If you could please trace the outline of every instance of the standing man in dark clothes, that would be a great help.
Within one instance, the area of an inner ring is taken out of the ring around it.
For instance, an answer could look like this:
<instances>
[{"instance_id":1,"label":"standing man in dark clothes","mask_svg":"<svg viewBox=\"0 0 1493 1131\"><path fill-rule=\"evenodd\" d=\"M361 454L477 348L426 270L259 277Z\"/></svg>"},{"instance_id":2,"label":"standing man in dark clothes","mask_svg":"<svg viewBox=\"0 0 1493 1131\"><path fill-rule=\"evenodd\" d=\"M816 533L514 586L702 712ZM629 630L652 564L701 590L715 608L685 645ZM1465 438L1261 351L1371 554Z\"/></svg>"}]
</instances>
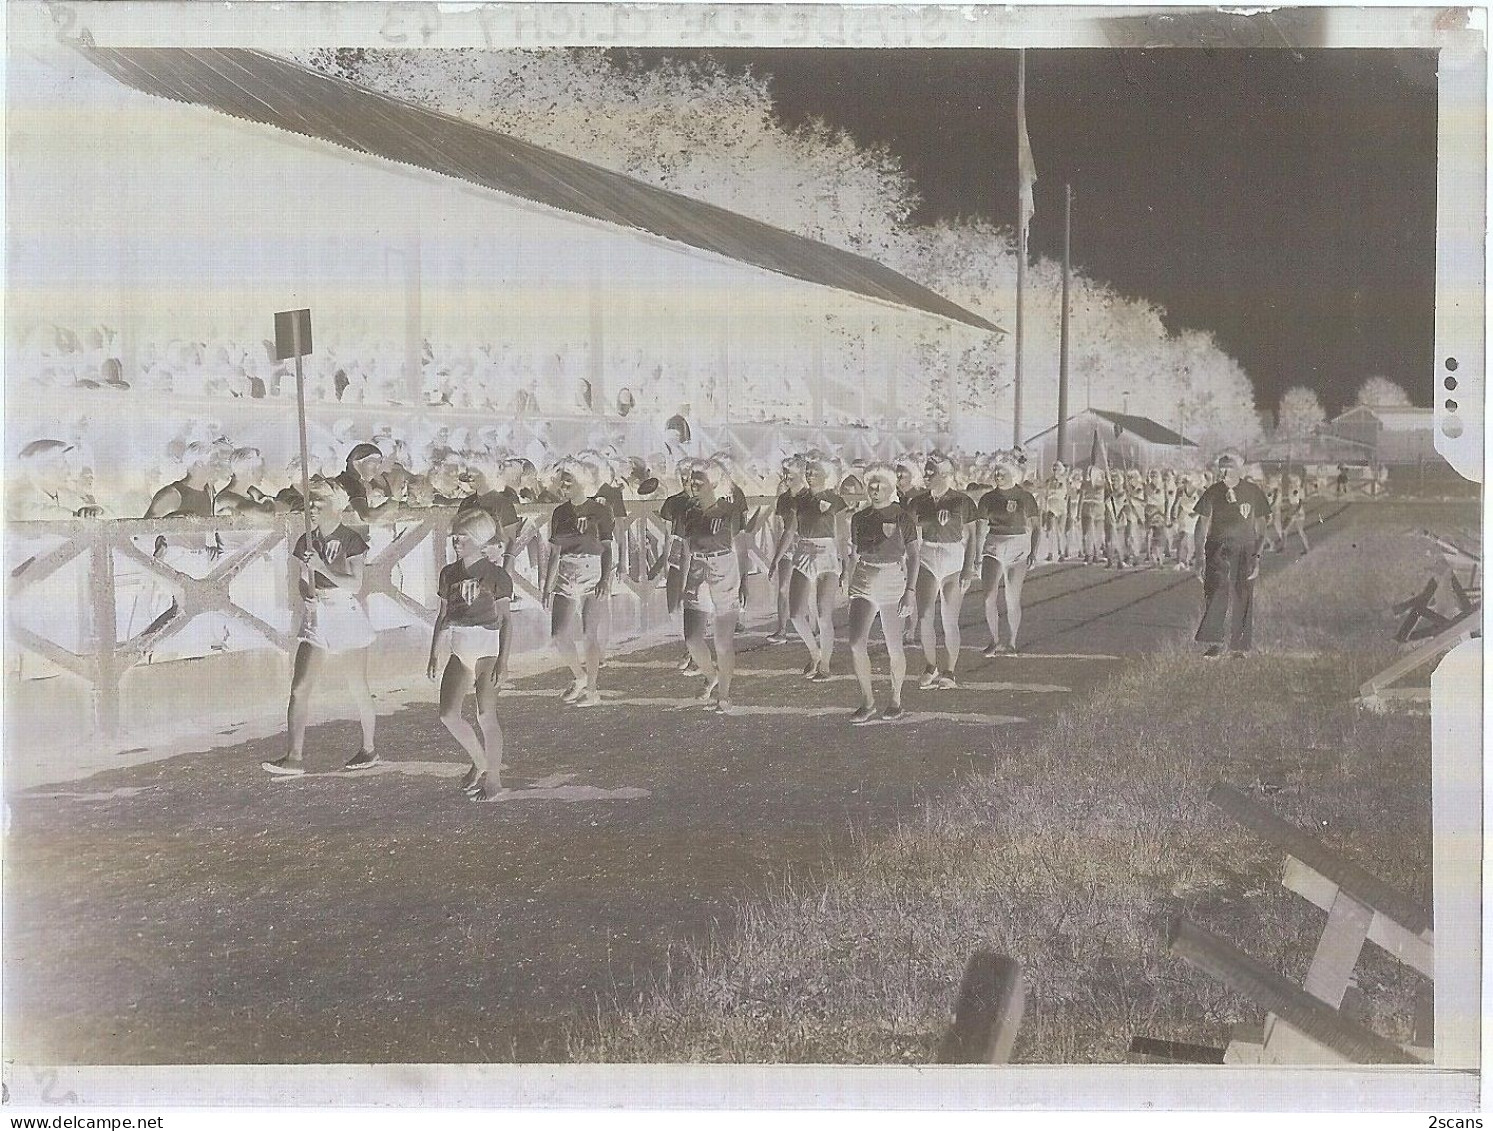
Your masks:
<instances>
[{"instance_id":1,"label":"standing man in dark clothes","mask_svg":"<svg viewBox=\"0 0 1493 1131\"><path fill-rule=\"evenodd\" d=\"M1226 643L1233 655L1242 656L1252 647L1253 593L1258 575L1265 523L1270 519L1271 507L1261 487L1242 478L1240 456L1226 452L1217 460L1218 480L1204 491L1193 509L1199 517L1198 539L1203 545L1204 612L1195 639L1206 646L1205 656L1212 658L1223 655Z\"/></svg>"}]
</instances>

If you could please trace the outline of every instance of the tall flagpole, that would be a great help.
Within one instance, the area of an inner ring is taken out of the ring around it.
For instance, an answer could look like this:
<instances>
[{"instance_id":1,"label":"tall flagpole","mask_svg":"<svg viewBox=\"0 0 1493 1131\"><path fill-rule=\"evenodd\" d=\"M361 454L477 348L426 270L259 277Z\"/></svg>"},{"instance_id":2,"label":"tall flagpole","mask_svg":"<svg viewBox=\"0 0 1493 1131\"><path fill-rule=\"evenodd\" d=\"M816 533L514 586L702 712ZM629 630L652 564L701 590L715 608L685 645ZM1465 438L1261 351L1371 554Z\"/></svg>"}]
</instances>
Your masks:
<instances>
[{"instance_id":1,"label":"tall flagpole","mask_svg":"<svg viewBox=\"0 0 1493 1131\"><path fill-rule=\"evenodd\" d=\"M1070 183L1065 188L1065 214L1060 342L1060 355L1057 434L1057 459L1064 461L1066 450L1068 407L1070 320L1071 228L1072 192Z\"/></svg>"},{"instance_id":2,"label":"tall flagpole","mask_svg":"<svg viewBox=\"0 0 1493 1131\"><path fill-rule=\"evenodd\" d=\"M1013 448L1022 444L1023 355L1024 333L1024 296L1027 253L1027 202L1029 190L1024 174L1023 150L1026 139L1025 110L1025 55L1023 49L1018 51L1018 92L1017 105L1018 129L1018 249L1015 342L1015 375L1013 405Z\"/></svg>"}]
</instances>

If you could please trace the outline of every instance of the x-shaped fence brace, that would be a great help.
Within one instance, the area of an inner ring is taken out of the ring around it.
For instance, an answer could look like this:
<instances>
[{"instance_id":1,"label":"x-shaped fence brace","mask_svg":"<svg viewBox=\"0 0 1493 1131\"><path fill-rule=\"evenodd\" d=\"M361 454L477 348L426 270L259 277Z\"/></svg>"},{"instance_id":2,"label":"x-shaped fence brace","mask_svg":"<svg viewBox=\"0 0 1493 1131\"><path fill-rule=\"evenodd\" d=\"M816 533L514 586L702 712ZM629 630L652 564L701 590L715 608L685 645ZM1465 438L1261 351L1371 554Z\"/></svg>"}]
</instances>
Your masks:
<instances>
[{"instance_id":1,"label":"x-shaped fence brace","mask_svg":"<svg viewBox=\"0 0 1493 1131\"><path fill-rule=\"evenodd\" d=\"M118 729L120 683L124 675L199 617L212 612L252 628L282 652L292 652L296 639L233 599L232 584L250 565L279 553L284 558L278 600L287 608L297 588L298 565L288 552L305 522L301 514L287 514L105 521L75 520L12 524L11 539L63 538L62 544L29 557L10 570L7 596L9 633L14 643L39 655L87 684L93 697L96 727L107 735ZM455 507L407 510L375 524L393 530L392 540L371 552L365 566L364 597L381 594L417 621L432 625L437 611L433 580L449 559L448 537ZM15 614L43 582L84 554L88 556L88 620L82 652L75 652L20 623ZM648 574L668 535L656 501L629 502L627 518L618 522L617 539L624 547L620 584L642 603L657 584ZM117 627L119 592L116 563L127 563L171 597L171 605L143 629L121 640ZM538 602L552 506L532 504L517 508L525 524L520 540L524 543L512 573L515 589ZM154 546L162 536L169 545L207 546L217 535L246 534L243 542L222 552L201 578L176 567L170 556L141 551L138 541ZM401 584L400 569L423 546L428 545L433 569L428 599L410 595ZM765 571L768 567L768 500L752 500L749 558ZM531 540L539 544L532 556L526 547ZM525 562L534 567L533 577L522 567Z\"/></svg>"}]
</instances>

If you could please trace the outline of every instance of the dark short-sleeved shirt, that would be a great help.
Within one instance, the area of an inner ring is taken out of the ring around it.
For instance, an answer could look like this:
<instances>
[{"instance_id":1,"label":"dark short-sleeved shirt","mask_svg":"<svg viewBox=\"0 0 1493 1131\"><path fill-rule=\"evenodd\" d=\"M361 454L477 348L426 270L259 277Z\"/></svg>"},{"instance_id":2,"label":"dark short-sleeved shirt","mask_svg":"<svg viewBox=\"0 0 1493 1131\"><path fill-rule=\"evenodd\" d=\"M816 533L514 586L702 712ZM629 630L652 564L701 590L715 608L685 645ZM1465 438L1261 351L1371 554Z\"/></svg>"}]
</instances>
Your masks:
<instances>
[{"instance_id":1,"label":"dark short-sleeved shirt","mask_svg":"<svg viewBox=\"0 0 1493 1131\"><path fill-rule=\"evenodd\" d=\"M331 534L323 536L319 529L313 529L311 537L313 546L334 573L345 578L352 575L350 559L367 554L369 546L366 540L359 530L340 524ZM319 590L336 588L336 583L318 568L315 572L315 587ZM297 540L293 551L296 557L301 557L306 552L306 536L304 532Z\"/></svg>"},{"instance_id":2,"label":"dark short-sleeved shirt","mask_svg":"<svg viewBox=\"0 0 1493 1131\"><path fill-rule=\"evenodd\" d=\"M627 510L622 491L616 484L605 484L598 490L596 498L606 504L610 509L614 519L621 519L627 517Z\"/></svg>"},{"instance_id":3,"label":"dark short-sleeved shirt","mask_svg":"<svg viewBox=\"0 0 1493 1131\"><path fill-rule=\"evenodd\" d=\"M909 508L917 521L923 541L943 543L955 543L963 541L965 534L965 526L977 518L977 507L967 494L956 491L950 491L936 497L924 491Z\"/></svg>"},{"instance_id":4,"label":"dark short-sleeved shirt","mask_svg":"<svg viewBox=\"0 0 1493 1131\"><path fill-rule=\"evenodd\" d=\"M897 495L899 504L907 508L913 508L921 497L927 496L930 492L924 487L917 487L905 492L899 489Z\"/></svg>"},{"instance_id":5,"label":"dark short-sleeved shirt","mask_svg":"<svg viewBox=\"0 0 1493 1131\"><path fill-rule=\"evenodd\" d=\"M343 487L349 497L350 502L356 507L365 507L368 503L368 485L350 468L335 477L334 481Z\"/></svg>"},{"instance_id":6,"label":"dark short-sleeved shirt","mask_svg":"<svg viewBox=\"0 0 1493 1131\"><path fill-rule=\"evenodd\" d=\"M714 553L731 549L736 535L743 527L744 516L732 497L715 500L709 507L702 507L696 502L686 508L680 520L679 533L687 540L692 551L702 553Z\"/></svg>"},{"instance_id":7,"label":"dark short-sleeved shirt","mask_svg":"<svg viewBox=\"0 0 1493 1131\"><path fill-rule=\"evenodd\" d=\"M611 510L605 503L592 498L577 506L566 501L555 508L551 522L550 541L564 553L601 555L604 543L611 541L615 522Z\"/></svg>"},{"instance_id":8,"label":"dark short-sleeved shirt","mask_svg":"<svg viewBox=\"0 0 1493 1131\"><path fill-rule=\"evenodd\" d=\"M1269 518L1271 512L1269 500L1257 485L1242 479L1237 486L1231 489L1221 481L1213 484L1204 491L1194 508L1195 513L1210 519L1207 537L1208 545L1231 542L1253 542L1257 537L1255 521Z\"/></svg>"},{"instance_id":9,"label":"dark short-sleeved shirt","mask_svg":"<svg viewBox=\"0 0 1493 1131\"><path fill-rule=\"evenodd\" d=\"M786 520L796 512L796 502L799 492L783 491L778 494L774 507L774 516Z\"/></svg>"},{"instance_id":10,"label":"dark short-sleeved shirt","mask_svg":"<svg viewBox=\"0 0 1493 1131\"><path fill-rule=\"evenodd\" d=\"M994 486L982 496L978 505L978 515L988 523L988 533L998 535L1026 534L1028 530L1028 520L1039 516L1039 508L1035 498L1028 490L1020 486L1005 490Z\"/></svg>"},{"instance_id":11,"label":"dark short-sleeved shirt","mask_svg":"<svg viewBox=\"0 0 1493 1131\"><path fill-rule=\"evenodd\" d=\"M900 561L905 555L907 545L917 539L918 525L912 511L899 503L891 503L881 508L864 508L852 514L851 523L852 544L859 556L868 561L879 562Z\"/></svg>"},{"instance_id":12,"label":"dark short-sleeved shirt","mask_svg":"<svg viewBox=\"0 0 1493 1131\"><path fill-rule=\"evenodd\" d=\"M469 565L460 559L444 567L439 575L438 595L446 604L447 619L450 624L460 626L498 627L502 621L497 602L512 597L512 582L506 570L484 557Z\"/></svg>"},{"instance_id":13,"label":"dark short-sleeved shirt","mask_svg":"<svg viewBox=\"0 0 1493 1131\"><path fill-rule=\"evenodd\" d=\"M463 498L458 507L458 514L476 509L482 510L492 518L498 529L499 536L505 528L518 524L519 517L512 501L504 491L490 491Z\"/></svg>"},{"instance_id":14,"label":"dark short-sleeved shirt","mask_svg":"<svg viewBox=\"0 0 1493 1131\"><path fill-rule=\"evenodd\" d=\"M679 533L679 524L685 512L693 503L692 497L686 492L681 491L664 499L660 509L660 517L670 526L671 532Z\"/></svg>"},{"instance_id":15,"label":"dark short-sleeved shirt","mask_svg":"<svg viewBox=\"0 0 1493 1131\"><path fill-rule=\"evenodd\" d=\"M797 498L798 535L808 538L829 538L835 536L835 515L847 509L844 499L833 491L805 492Z\"/></svg>"},{"instance_id":16,"label":"dark short-sleeved shirt","mask_svg":"<svg viewBox=\"0 0 1493 1131\"><path fill-rule=\"evenodd\" d=\"M745 528L745 521L750 509L747 497L743 489L733 481L731 485L731 504L736 507L742 517L742 524Z\"/></svg>"}]
</instances>

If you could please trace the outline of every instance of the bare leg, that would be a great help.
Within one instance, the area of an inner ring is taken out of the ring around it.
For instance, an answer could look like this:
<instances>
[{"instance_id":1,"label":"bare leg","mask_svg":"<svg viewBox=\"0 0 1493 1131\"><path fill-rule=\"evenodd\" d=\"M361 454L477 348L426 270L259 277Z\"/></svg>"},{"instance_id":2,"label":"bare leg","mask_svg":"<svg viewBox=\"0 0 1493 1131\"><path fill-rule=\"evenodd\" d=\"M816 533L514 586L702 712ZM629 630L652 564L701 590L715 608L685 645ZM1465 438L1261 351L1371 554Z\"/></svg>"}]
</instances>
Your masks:
<instances>
[{"instance_id":1,"label":"bare leg","mask_svg":"<svg viewBox=\"0 0 1493 1131\"><path fill-rule=\"evenodd\" d=\"M915 589L920 640L927 669L938 669L936 623L933 618L933 607L939 595L939 587L929 570L920 568ZM948 640L947 615L947 591L945 588L945 603L943 609L946 644ZM953 645L949 645L951 664L953 657Z\"/></svg>"},{"instance_id":2,"label":"bare leg","mask_svg":"<svg viewBox=\"0 0 1493 1131\"><path fill-rule=\"evenodd\" d=\"M368 674L370 650L365 647L347 658L346 678L359 718L362 735L362 751L372 753L375 749L376 712Z\"/></svg>"},{"instance_id":3,"label":"bare leg","mask_svg":"<svg viewBox=\"0 0 1493 1131\"><path fill-rule=\"evenodd\" d=\"M302 759L304 755L304 743L309 715L311 695L318 676L325 663L325 652L303 641L298 646L295 656L293 674L287 710L288 754L295 759Z\"/></svg>"},{"instance_id":4,"label":"bare leg","mask_svg":"<svg viewBox=\"0 0 1493 1131\"><path fill-rule=\"evenodd\" d=\"M832 573L820 574L817 582L818 608L818 631L821 661L820 665L822 669L827 671L830 666L835 645L835 633L833 617L838 587L838 577Z\"/></svg>"},{"instance_id":5,"label":"bare leg","mask_svg":"<svg viewBox=\"0 0 1493 1131\"><path fill-rule=\"evenodd\" d=\"M907 672L907 665L901 628L901 619L895 605L878 611L884 639L888 650L891 681L891 693L890 704L893 709L900 708L902 700L902 691ZM869 659L867 665L869 675Z\"/></svg>"},{"instance_id":6,"label":"bare leg","mask_svg":"<svg viewBox=\"0 0 1493 1131\"><path fill-rule=\"evenodd\" d=\"M577 610L574 602L570 598L557 595L552 598L552 637L563 662L567 665L576 681L584 681L587 676L577 647L576 628Z\"/></svg>"},{"instance_id":7,"label":"bare leg","mask_svg":"<svg viewBox=\"0 0 1493 1131\"><path fill-rule=\"evenodd\" d=\"M999 605L1005 569L998 559L988 556L983 559L982 566L984 594L985 617L990 636L991 645L998 646L1001 642L999 627Z\"/></svg>"},{"instance_id":8,"label":"bare leg","mask_svg":"<svg viewBox=\"0 0 1493 1131\"><path fill-rule=\"evenodd\" d=\"M791 619L795 629L808 650L811 665L817 666L821 660L818 642L817 619L813 617L813 581L795 568L791 576L790 585Z\"/></svg>"},{"instance_id":9,"label":"bare leg","mask_svg":"<svg viewBox=\"0 0 1493 1131\"><path fill-rule=\"evenodd\" d=\"M790 595L792 572L791 562L784 561L778 568L775 576L777 599L777 621L775 635L786 637L791 619L791 608Z\"/></svg>"},{"instance_id":10,"label":"bare leg","mask_svg":"<svg viewBox=\"0 0 1493 1131\"><path fill-rule=\"evenodd\" d=\"M462 660L452 655L445 668L440 688L439 708L441 722L471 760L480 775L488 772L490 768L485 750L474 729L462 715L466 698L473 688L474 675Z\"/></svg>"},{"instance_id":11,"label":"bare leg","mask_svg":"<svg viewBox=\"0 0 1493 1131\"><path fill-rule=\"evenodd\" d=\"M877 614L876 606L866 598L856 597L850 602L849 617L850 648L855 675L860 688L863 706L870 709L874 704L871 663L868 650L869 632ZM894 633L883 625L883 632L889 647ZM901 649L900 635L896 644Z\"/></svg>"},{"instance_id":12,"label":"bare leg","mask_svg":"<svg viewBox=\"0 0 1493 1131\"><path fill-rule=\"evenodd\" d=\"M1022 615L1021 598L1024 579L1027 572L1025 561L1023 560L1008 567L1005 572L1004 603L1009 634L1009 643L1014 651L1017 645Z\"/></svg>"},{"instance_id":13,"label":"bare leg","mask_svg":"<svg viewBox=\"0 0 1493 1131\"><path fill-rule=\"evenodd\" d=\"M956 573L947 578L942 586L940 607L947 660L944 670L951 676L955 673L962 646L962 634L959 621L964 594L960 575Z\"/></svg>"},{"instance_id":14,"label":"bare leg","mask_svg":"<svg viewBox=\"0 0 1493 1131\"><path fill-rule=\"evenodd\" d=\"M610 618L606 600L592 596L582 601L581 612L585 637L584 654L584 670L588 695L598 694L599 670L605 647L603 636L604 629Z\"/></svg>"},{"instance_id":15,"label":"bare leg","mask_svg":"<svg viewBox=\"0 0 1493 1131\"><path fill-rule=\"evenodd\" d=\"M493 685L492 675L498 659L493 657L479 659L475 675L478 721L487 762L488 786L490 790L499 789L504 757L504 739L497 712L498 688Z\"/></svg>"}]
</instances>

